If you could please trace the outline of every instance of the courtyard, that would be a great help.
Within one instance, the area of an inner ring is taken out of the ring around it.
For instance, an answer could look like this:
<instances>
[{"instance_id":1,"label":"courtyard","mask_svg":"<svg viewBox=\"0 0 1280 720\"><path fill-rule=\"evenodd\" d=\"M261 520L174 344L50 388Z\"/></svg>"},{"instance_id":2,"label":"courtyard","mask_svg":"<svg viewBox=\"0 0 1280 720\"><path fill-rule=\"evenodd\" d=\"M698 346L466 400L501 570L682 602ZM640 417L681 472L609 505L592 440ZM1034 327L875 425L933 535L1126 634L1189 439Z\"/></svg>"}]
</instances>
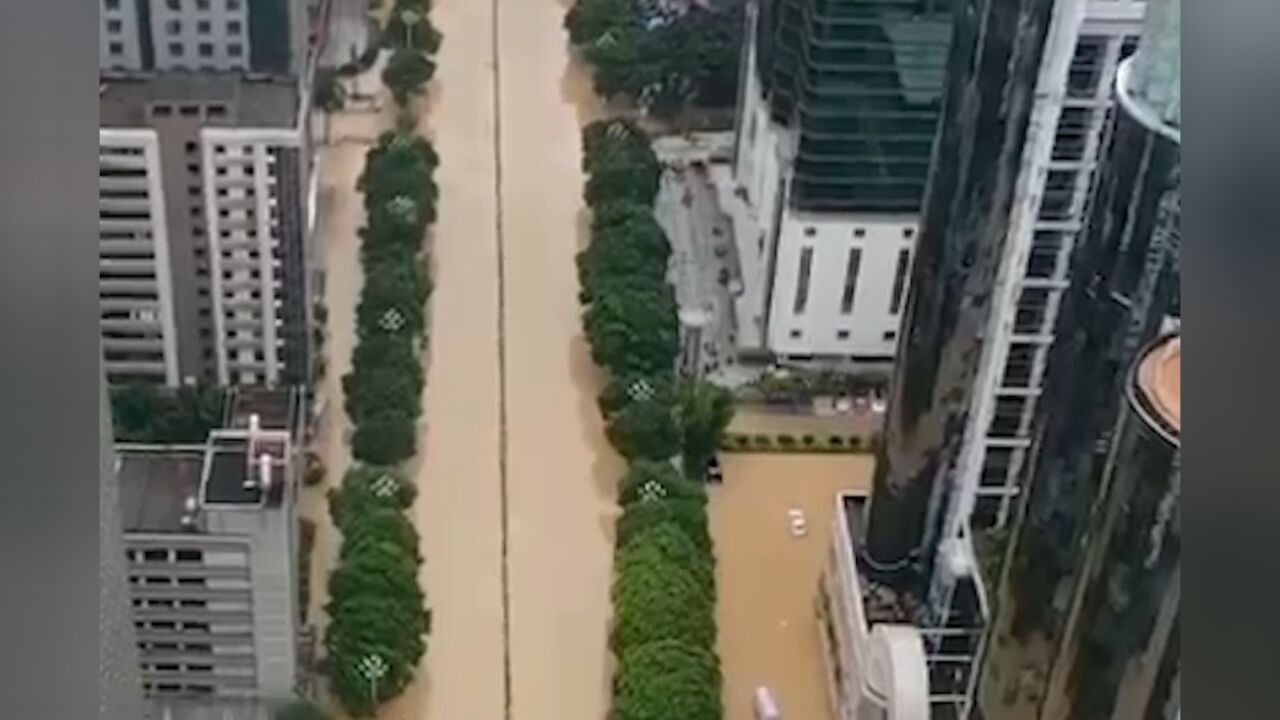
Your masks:
<instances>
[{"instance_id":1,"label":"courtyard","mask_svg":"<svg viewBox=\"0 0 1280 720\"><path fill-rule=\"evenodd\" d=\"M761 685L771 688L784 718L831 720L818 628L814 610L814 594L829 553L836 494L840 491L870 492L874 457L863 454L721 454L725 484L711 487L710 520L717 556L719 651L722 660L725 720L754 720L752 693ZM804 537L793 536L788 513L795 508L803 512L808 529Z\"/></svg>"}]
</instances>

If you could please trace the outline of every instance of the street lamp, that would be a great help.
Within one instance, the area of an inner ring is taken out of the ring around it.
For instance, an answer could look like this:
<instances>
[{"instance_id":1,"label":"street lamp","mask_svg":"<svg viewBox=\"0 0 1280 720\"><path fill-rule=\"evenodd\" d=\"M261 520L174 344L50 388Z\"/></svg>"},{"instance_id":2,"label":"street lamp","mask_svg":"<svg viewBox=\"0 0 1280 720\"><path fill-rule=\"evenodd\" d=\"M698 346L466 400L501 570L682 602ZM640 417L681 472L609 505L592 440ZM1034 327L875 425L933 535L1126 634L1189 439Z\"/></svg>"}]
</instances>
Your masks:
<instances>
[{"instance_id":1,"label":"street lamp","mask_svg":"<svg viewBox=\"0 0 1280 720\"><path fill-rule=\"evenodd\" d=\"M410 8L405 8L400 13L400 18L405 29L405 42L406 48L412 48L412 29L419 21L421 17L416 11Z\"/></svg>"},{"instance_id":2,"label":"street lamp","mask_svg":"<svg viewBox=\"0 0 1280 720\"><path fill-rule=\"evenodd\" d=\"M370 684L370 694L371 706L376 707L378 703L376 690L378 680L385 676L389 669L385 660L377 654L370 654L361 658L357 664L357 670Z\"/></svg>"}]
</instances>

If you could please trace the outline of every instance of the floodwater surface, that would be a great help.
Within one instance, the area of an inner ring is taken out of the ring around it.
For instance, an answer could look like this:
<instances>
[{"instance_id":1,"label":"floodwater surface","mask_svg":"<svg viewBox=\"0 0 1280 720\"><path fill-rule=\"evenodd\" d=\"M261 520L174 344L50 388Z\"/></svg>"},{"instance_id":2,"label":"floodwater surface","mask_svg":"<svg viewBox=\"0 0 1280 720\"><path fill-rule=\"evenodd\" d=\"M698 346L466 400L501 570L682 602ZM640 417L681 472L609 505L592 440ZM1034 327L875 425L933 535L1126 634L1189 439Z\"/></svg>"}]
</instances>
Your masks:
<instances>
[{"instance_id":1,"label":"floodwater surface","mask_svg":"<svg viewBox=\"0 0 1280 720\"><path fill-rule=\"evenodd\" d=\"M423 668L408 691L379 714L395 720L599 720L606 714L608 679L607 630L615 480L620 468L605 444L594 400L600 382L581 338L574 259L584 221L578 128L591 111L589 83L571 66L561 19L566 8L555 0L439 0L431 17L444 36L436 74L419 124L439 149L439 218L432 235L435 288L431 303L430 352L415 520L423 539L424 581L434 620Z\"/></svg>"},{"instance_id":2,"label":"floodwater surface","mask_svg":"<svg viewBox=\"0 0 1280 720\"><path fill-rule=\"evenodd\" d=\"M831 720L814 602L818 582L830 553L832 525L838 491L869 492L873 463L871 455L835 454L723 454L724 484L711 487L710 522L717 555L718 607L718 648L722 663L725 720L755 720L751 697L757 686L767 686L775 693L783 717L807 720ZM807 521L807 536L795 538L789 529L788 510L801 509Z\"/></svg>"}]
</instances>

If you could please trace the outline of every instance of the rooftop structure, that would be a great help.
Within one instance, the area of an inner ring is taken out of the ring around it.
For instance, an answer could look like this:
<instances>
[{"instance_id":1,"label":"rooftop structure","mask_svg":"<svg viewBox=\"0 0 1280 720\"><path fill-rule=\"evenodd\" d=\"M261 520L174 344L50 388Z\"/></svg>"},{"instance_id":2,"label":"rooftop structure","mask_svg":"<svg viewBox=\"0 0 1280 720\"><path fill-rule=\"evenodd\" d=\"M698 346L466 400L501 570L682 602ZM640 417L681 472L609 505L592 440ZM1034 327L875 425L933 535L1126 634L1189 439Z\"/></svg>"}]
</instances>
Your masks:
<instances>
[{"instance_id":1,"label":"rooftop structure","mask_svg":"<svg viewBox=\"0 0 1280 720\"><path fill-rule=\"evenodd\" d=\"M1181 426L1181 336L1174 336L1158 344L1146 353L1137 366L1135 377L1135 400L1151 412L1152 421L1175 437L1180 436Z\"/></svg>"},{"instance_id":2,"label":"rooftop structure","mask_svg":"<svg viewBox=\"0 0 1280 720\"><path fill-rule=\"evenodd\" d=\"M237 74L183 71L158 74L109 77L103 80L99 95L100 128L127 128L147 126L160 118L194 118L200 125L210 127L264 127L295 128L303 111L301 94L296 80L272 77L253 77Z\"/></svg>"},{"instance_id":3,"label":"rooftop structure","mask_svg":"<svg viewBox=\"0 0 1280 720\"><path fill-rule=\"evenodd\" d=\"M130 587L144 687L158 717L201 717L202 710L209 717L265 717L267 704L292 694L297 678L297 627L300 617L296 554L298 536L295 499L299 463L292 428L298 391L255 391L231 396L227 420L234 426L213 430L205 444L175 447L127 446L120 451L119 482ZM263 421L251 408L289 409Z\"/></svg>"}]
</instances>

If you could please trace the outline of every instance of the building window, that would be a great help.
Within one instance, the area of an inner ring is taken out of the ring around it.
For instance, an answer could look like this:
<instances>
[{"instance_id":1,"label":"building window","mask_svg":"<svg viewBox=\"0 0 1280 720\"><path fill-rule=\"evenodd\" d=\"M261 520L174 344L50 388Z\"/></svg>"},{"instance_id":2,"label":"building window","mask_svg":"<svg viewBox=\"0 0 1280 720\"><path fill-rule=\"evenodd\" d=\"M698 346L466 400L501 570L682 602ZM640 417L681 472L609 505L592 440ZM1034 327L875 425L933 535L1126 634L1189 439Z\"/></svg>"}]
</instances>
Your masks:
<instances>
[{"instance_id":1,"label":"building window","mask_svg":"<svg viewBox=\"0 0 1280 720\"><path fill-rule=\"evenodd\" d=\"M211 22L207 20L201 20L197 22L197 32L202 35L211 33Z\"/></svg>"},{"instance_id":2,"label":"building window","mask_svg":"<svg viewBox=\"0 0 1280 720\"><path fill-rule=\"evenodd\" d=\"M122 32L123 24L121 20L115 19L109 19L106 24L106 29L109 34L118 34Z\"/></svg>"},{"instance_id":3,"label":"building window","mask_svg":"<svg viewBox=\"0 0 1280 720\"><path fill-rule=\"evenodd\" d=\"M1070 170L1055 170L1048 173L1045 184L1038 216L1040 220L1069 220L1073 210L1077 172Z\"/></svg>"},{"instance_id":4,"label":"building window","mask_svg":"<svg viewBox=\"0 0 1280 720\"><path fill-rule=\"evenodd\" d=\"M211 104L206 107L207 116L212 117L222 117L226 115L226 106L219 104Z\"/></svg>"},{"instance_id":5,"label":"building window","mask_svg":"<svg viewBox=\"0 0 1280 720\"><path fill-rule=\"evenodd\" d=\"M184 48L182 44L177 42L172 42L168 44L168 51L171 56L176 57L182 57Z\"/></svg>"},{"instance_id":6,"label":"building window","mask_svg":"<svg viewBox=\"0 0 1280 720\"><path fill-rule=\"evenodd\" d=\"M1094 111L1090 108L1071 107L1063 109L1057 126L1052 155L1052 160L1063 161L1076 161L1083 160L1085 156L1085 150Z\"/></svg>"},{"instance_id":7,"label":"building window","mask_svg":"<svg viewBox=\"0 0 1280 720\"><path fill-rule=\"evenodd\" d=\"M903 238L910 239L914 236L915 232L915 228L903 228L902 233Z\"/></svg>"},{"instance_id":8,"label":"building window","mask_svg":"<svg viewBox=\"0 0 1280 720\"><path fill-rule=\"evenodd\" d=\"M237 35L241 33L242 29L242 25L240 21L237 20L227 21L226 28L227 34L233 34Z\"/></svg>"},{"instance_id":9,"label":"building window","mask_svg":"<svg viewBox=\"0 0 1280 720\"><path fill-rule=\"evenodd\" d=\"M801 252L797 281L796 292L793 305L793 314L802 314L806 309L809 292L810 278L814 252L812 247L804 247Z\"/></svg>"},{"instance_id":10,"label":"building window","mask_svg":"<svg viewBox=\"0 0 1280 720\"><path fill-rule=\"evenodd\" d=\"M182 105L179 109L180 114L184 116L194 117L200 114L200 105Z\"/></svg>"},{"instance_id":11,"label":"building window","mask_svg":"<svg viewBox=\"0 0 1280 720\"><path fill-rule=\"evenodd\" d=\"M853 234L855 238L861 238L865 237L866 232L864 228L854 228Z\"/></svg>"},{"instance_id":12,"label":"building window","mask_svg":"<svg viewBox=\"0 0 1280 720\"><path fill-rule=\"evenodd\" d=\"M181 22L176 19L166 21L165 29L168 34L176 35L181 33Z\"/></svg>"},{"instance_id":13,"label":"building window","mask_svg":"<svg viewBox=\"0 0 1280 720\"><path fill-rule=\"evenodd\" d=\"M910 262L910 251L906 249L900 249L895 270L894 282L891 293L890 314L897 315L901 310L906 280Z\"/></svg>"},{"instance_id":14,"label":"building window","mask_svg":"<svg viewBox=\"0 0 1280 720\"><path fill-rule=\"evenodd\" d=\"M227 45L227 54L231 57L241 57L243 53L243 46L239 43L231 43Z\"/></svg>"},{"instance_id":15,"label":"building window","mask_svg":"<svg viewBox=\"0 0 1280 720\"><path fill-rule=\"evenodd\" d=\"M241 9L241 4L240 0L226 0L226 9L229 11L237 11Z\"/></svg>"},{"instance_id":16,"label":"building window","mask_svg":"<svg viewBox=\"0 0 1280 720\"><path fill-rule=\"evenodd\" d=\"M196 0L196 9L203 11L208 11L211 5L210 0Z\"/></svg>"},{"instance_id":17,"label":"building window","mask_svg":"<svg viewBox=\"0 0 1280 720\"><path fill-rule=\"evenodd\" d=\"M1139 36L1133 35L1129 35L1124 37L1119 53L1120 60L1122 60L1132 55L1136 52L1139 40Z\"/></svg>"},{"instance_id":18,"label":"building window","mask_svg":"<svg viewBox=\"0 0 1280 720\"><path fill-rule=\"evenodd\" d=\"M108 43L108 48L109 54L116 56L122 55L124 52L124 46L122 42L112 42Z\"/></svg>"},{"instance_id":19,"label":"building window","mask_svg":"<svg viewBox=\"0 0 1280 720\"><path fill-rule=\"evenodd\" d=\"M203 42L198 45L198 51L200 56L205 58L212 57L214 51L213 44Z\"/></svg>"},{"instance_id":20,"label":"building window","mask_svg":"<svg viewBox=\"0 0 1280 720\"><path fill-rule=\"evenodd\" d=\"M104 5L105 9L109 11L120 10L120 0L105 0Z\"/></svg>"},{"instance_id":21,"label":"building window","mask_svg":"<svg viewBox=\"0 0 1280 720\"><path fill-rule=\"evenodd\" d=\"M842 329L837 331L837 340L848 340L850 336L850 331L846 329Z\"/></svg>"},{"instance_id":22,"label":"building window","mask_svg":"<svg viewBox=\"0 0 1280 720\"><path fill-rule=\"evenodd\" d=\"M799 329L792 329L789 333L789 337L794 340L799 340L802 336L802 331Z\"/></svg>"},{"instance_id":23,"label":"building window","mask_svg":"<svg viewBox=\"0 0 1280 720\"><path fill-rule=\"evenodd\" d=\"M172 114L172 107L168 105L154 105L151 110L153 116L168 116Z\"/></svg>"},{"instance_id":24,"label":"building window","mask_svg":"<svg viewBox=\"0 0 1280 720\"><path fill-rule=\"evenodd\" d=\"M1092 98L1096 96L1101 83L1102 67L1104 62L1107 39L1105 36L1081 36L1070 65L1068 80L1068 96L1075 98Z\"/></svg>"},{"instance_id":25,"label":"building window","mask_svg":"<svg viewBox=\"0 0 1280 720\"><path fill-rule=\"evenodd\" d=\"M890 342L895 340L897 336L897 331L885 331L882 335L882 340L886 342Z\"/></svg>"},{"instance_id":26,"label":"building window","mask_svg":"<svg viewBox=\"0 0 1280 720\"><path fill-rule=\"evenodd\" d=\"M1051 292L1045 288L1024 288L1019 299L1014 321L1014 332L1021 334L1039 334L1047 331L1045 325L1048 313L1048 305Z\"/></svg>"},{"instance_id":27,"label":"building window","mask_svg":"<svg viewBox=\"0 0 1280 720\"><path fill-rule=\"evenodd\" d=\"M1035 346L1028 344L1014 344L1010 346L1003 374L1002 387L1013 388L1030 388L1035 356Z\"/></svg>"},{"instance_id":28,"label":"building window","mask_svg":"<svg viewBox=\"0 0 1280 720\"><path fill-rule=\"evenodd\" d=\"M853 310L861 259L861 248L850 248L847 264L845 280L841 300L841 313L847 315Z\"/></svg>"},{"instance_id":29,"label":"building window","mask_svg":"<svg viewBox=\"0 0 1280 720\"><path fill-rule=\"evenodd\" d=\"M1013 438L1017 436L1021 428L1026 402L1026 398L1019 396L999 396L996 400L996 404L988 432L989 436L996 438Z\"/></svg>"},{"instance_id":30,"label":"building window","mask_svg":"<svg viewBox=\"0 0 1280 720\"><path fill-rule=\"evenodd\" d=\"M816 228L812 226L808 226L804 228L804 237L814 237L816 234Z\"/></svg>"}]
</instances>

